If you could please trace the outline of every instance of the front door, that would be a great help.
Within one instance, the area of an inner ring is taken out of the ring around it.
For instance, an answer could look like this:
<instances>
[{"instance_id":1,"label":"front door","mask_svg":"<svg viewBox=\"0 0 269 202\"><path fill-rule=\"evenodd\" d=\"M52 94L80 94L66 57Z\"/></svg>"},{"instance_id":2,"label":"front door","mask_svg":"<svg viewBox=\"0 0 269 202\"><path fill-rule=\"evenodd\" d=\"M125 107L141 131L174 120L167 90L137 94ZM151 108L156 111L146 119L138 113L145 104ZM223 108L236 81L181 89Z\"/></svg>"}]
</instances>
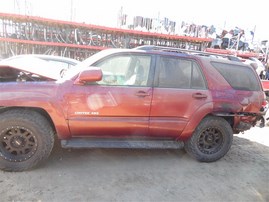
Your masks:
<instances>
[{"instance_id":1,"label":"front door","mask_svg":"<svg viewBox=\"0 0 269 202\"><path fill-rule=\"evenodd\" d=\"M68 113L70 130L73 136L109 137L119 137L142 136L148 135L149 118L150 108L152 97L152 86L153 78L150 77L151 65L151 57L145 55L121 54L119 55L114 55L97 62L93 65L101 68L103 72L103 77L101 81L96 83L91 83L83 86L73 85L70 95L67 98L69 105Z\"/></svg>"}]
</instances>

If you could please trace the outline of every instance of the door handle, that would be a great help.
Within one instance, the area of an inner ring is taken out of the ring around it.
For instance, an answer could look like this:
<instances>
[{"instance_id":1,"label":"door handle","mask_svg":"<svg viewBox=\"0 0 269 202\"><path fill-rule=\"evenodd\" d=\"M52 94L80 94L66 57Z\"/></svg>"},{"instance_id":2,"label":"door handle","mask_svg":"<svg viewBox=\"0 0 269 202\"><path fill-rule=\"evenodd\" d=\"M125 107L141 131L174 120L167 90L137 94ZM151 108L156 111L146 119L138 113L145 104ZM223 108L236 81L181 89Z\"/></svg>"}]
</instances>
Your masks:
<instances>
[{"instance_id":1,"label":"door handle","mask_svg":"<svg viewBox=\"0 0 269 202\"><path fill-rule=\"evenodd\" d=\"M191 96L194 98L199 99L203 99L207 98L207 95L205 94L199 93L195 93Z\"/></svg>"},{"instance_id":2,"label":"door handle","mask_svg":"<svg viewBox=\"0 0 269 202\"><path fill-rule=\"evenodd\" d=\"M144 91L139 91L134 94L139 97L143 97L150 96L150 93L148 93Z\"/></svg>"}]
</instances>

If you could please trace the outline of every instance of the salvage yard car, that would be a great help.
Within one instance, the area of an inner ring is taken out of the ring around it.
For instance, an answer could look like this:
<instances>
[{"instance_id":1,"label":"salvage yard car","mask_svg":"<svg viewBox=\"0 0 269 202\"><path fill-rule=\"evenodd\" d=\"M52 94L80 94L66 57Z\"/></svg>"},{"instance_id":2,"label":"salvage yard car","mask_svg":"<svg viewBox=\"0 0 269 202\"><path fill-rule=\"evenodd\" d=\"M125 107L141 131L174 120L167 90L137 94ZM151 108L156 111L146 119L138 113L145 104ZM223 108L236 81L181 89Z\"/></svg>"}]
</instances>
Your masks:
<instances>
[{"instance_id":1,"label":"salvage yard car","mask_svg":"<svg viewBox=\"0 0 269 202\"><path fill-rule=\"evenodd\" d=\"M36 54L20 54L22 55L18 55L14 56L4 59L4 61L9 61L22 60L26 60L24 59L30 60L33 58L35 58L46 61L49 63L52 63L58 66L63 68L68 69L72 68L77 65L80 61L68 57L52 55Z\"/></svg>"},{"instance_id":2,"label":"salvage yard car","mask_svg":"<svg viewBox=\"0 0 269 202\"><path fill-rule=\"evenodd\" d=\"M13 72L15 73L14 78L7 77L8 76L3 76L3 72L1 77L0 75L0 81L4 79L4 80L13 79L21 80L22 79L37 79L42 77L32 77L28 75L30 75L32 71L37 72L37 71L41 74L43 78L51 78L56 79L56 80L64 75L67 70L75 67L80 61L66 57L50 55L34 54L24 54L22 55L18 55L10 57L1 61L0 60L0 65L3 66L2 71L4 71L5 66L6 67L11 66L13 67ZM19 67L19 69L24 69L24 71L17 70L18 73L19 71L22 75L18 77L14 69L17 69L14 67ZM9 69L11 68L7 68L6 73L11 70ZM27 74L22 74L23 72L27 72ZM50 69L47 68L50 67Z\"/></svg>"},{"instance_id":3,"label":"salvage yard car","mask_svg":"<svg viewBox=\"0 0 269 202\"><path fill-rule=\"evenodd\" d=\"M261 117L264 110L265 97L259 77L251 67L242 63L221 59L201 56L187 53L182 50L163 47L149 46L135 49L108 49L97 53L66 72L62 77L47 73L48 67L38 65L34 68L23 67L18 64L11 65L5 64L0 65L0 169L7 171L21 171L30 169L40 164L49 157L53 147L55 139L59 139L63 148L180 148L184 147L187 152L198 161L207 162L213 162L223 157L230 149L234 134L250 129ZM19 79L22 75L26 75L24 79Z\"/></svg>"}]
</instances>

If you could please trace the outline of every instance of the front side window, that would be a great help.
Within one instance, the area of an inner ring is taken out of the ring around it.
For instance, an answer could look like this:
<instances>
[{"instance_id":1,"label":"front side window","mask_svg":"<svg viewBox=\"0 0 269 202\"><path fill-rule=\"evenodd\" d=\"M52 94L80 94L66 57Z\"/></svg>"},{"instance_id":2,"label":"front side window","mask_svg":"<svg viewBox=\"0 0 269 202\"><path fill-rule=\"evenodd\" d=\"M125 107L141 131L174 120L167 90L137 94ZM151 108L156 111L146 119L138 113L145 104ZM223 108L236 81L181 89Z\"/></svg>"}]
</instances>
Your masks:
<instances>
[{"instance_id":1,"label":"front side window","mask_svg":"<svg viewBox=\"0 0 269 202\"><path fill-rule=\"evenodd\" d=\"M100 68L101 68L103 73L103 79L97 83L102 85L129 86L129 85L134 86L147 86L148 84L148 80L150 68L151 58L150 56L138 55L118 55L103 60L93 65Z\"/></svg>"},{"instance_id":2,"label":"front side window","mask_svg":"<svg viewBox=\"0 0 269 202\"><path fill-rule=\"evenodd\" d=\"M158 62L159 67L158 86L158 87L165 88L171 88L192 89L203 89L207 88L205 83L204 78L200 69L196 62L190 60L178 58L166 57L160 57L159 64Z\"/></svg>"}]
</instances>

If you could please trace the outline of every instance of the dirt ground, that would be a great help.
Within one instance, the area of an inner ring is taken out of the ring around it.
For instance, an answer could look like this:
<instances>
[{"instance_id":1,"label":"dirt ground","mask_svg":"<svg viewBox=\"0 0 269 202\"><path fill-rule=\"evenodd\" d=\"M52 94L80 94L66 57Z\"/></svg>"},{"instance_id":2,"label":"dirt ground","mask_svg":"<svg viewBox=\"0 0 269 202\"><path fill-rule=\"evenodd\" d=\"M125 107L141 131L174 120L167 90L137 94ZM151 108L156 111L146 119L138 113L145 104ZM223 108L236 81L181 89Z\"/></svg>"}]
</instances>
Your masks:
<instances>
[{"instance_id":1,"label":"dirt ground","mask_svg":"<svg viewBox=\"0 0 269 202\"><path fill-rule=\"evenodd\" d=\"M259 128L254 128L244 134L236 135L231 150L225 157L218 161L213 163L199 163L193 159L182 150L145 150L111 149L69 150L60 148L59 144L55 147L52 154L45 164L31 171L18 173L12 173L0 171L0 201L62 201L66 202L71 201L167 201L240 201L244 202L263 201L269 201L269 127L261 129Z\"/></svg>"}]
</instances>

